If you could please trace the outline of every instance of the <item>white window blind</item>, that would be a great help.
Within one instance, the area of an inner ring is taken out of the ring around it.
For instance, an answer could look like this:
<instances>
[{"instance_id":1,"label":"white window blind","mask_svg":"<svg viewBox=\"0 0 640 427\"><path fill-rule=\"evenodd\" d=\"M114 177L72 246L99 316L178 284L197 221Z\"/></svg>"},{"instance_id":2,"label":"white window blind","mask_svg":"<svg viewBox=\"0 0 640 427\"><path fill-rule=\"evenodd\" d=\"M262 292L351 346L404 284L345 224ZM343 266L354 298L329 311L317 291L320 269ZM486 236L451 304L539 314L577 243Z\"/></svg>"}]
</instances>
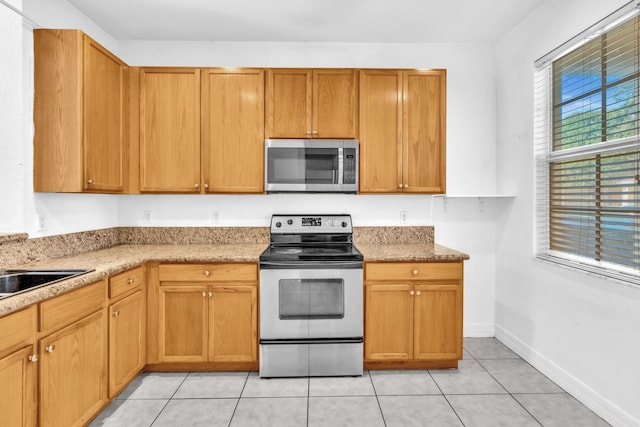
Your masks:
<instances>
[{"instance_id":1,"label":"white window blind","mask_svg":"<svg viewBox=\"0 0 640 427\"><path fill-rule=\"evenodd\" d=\"M632 2L582 34L535 63L535 137L537 212L537 256L542 259L640 285L640 20L637 2Z\"/></svg>"}]
</instances>

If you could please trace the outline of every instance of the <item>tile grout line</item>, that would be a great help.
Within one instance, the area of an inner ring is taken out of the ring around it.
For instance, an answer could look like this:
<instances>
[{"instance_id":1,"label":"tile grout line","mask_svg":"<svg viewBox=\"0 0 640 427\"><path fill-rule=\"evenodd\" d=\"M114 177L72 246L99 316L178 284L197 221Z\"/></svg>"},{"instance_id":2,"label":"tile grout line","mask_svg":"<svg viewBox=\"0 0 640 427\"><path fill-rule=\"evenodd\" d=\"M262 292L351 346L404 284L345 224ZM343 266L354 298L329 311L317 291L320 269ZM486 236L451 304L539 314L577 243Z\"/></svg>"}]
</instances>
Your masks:
<instances>
[{"instance_id":1,"label":"tile grout line","mask_svg":"<svg viewBox=\"0 0 640 427\"><path fill-rule=\"evenodd\" d=\"M455 409L447 397L447 396L443 391L440 386L432 375L430 370L428 369L427 368L427 372L432 380L451 409L459 420L462 426L464 427L465 425L460 416Z\"/></svg>"},{"instance_id":2,"label":"tile grout line","mask_svg":"<svg viewBox=\"0 0 640 427\"><path fill-rule=\"evenodd\" d=\"M385 427L387 426L386 420L384 415L384 411L382 409L378 395L370 370L367 372L369 376L377 403L382 417L383 423Z\"/></svg>"},{"instance_id":3,"label":"tile grout line","mask_svg":"<svg viewBox=\"0 0 640 427\"><path fill-rule=\"evenodd\" d=\"M184 383L191 373L187 371L187 374L176 388L162 408L150 424L150 427L154 424L172 400L175 395L180 388Z\"/></svg>"},{"instance_id":4,"label":"tile grout line","mask_svg":"<svg viewBox=\"0 0 640 427\"><path fill-rule=\"evenodd\" d=\"M519 400L515 398L511 392L483 365L480 361L476 359L477 362L487 374L497 382L508 394L524 411L532 417L532 419L540 425L543 426L542 422L537 419ZM509 358L512 360L519 360L517 359L524 360L519 357L517 358ZM505 360L503 359L490 359L488 360ZM486 360L485 358L480 360Z\"/></svg>"},{"instance_id":5,"label":"tile grout line","mask_svg":"<svg viewBox=\"0 0 640 427\"><path fill-rule=\"evenodd\" d=\"M228 427L230 427L234 417L243 393L248 381L249 376L251 372L247 371L244 383L237 400L236 404L229 420Z\"/></svg>"}]
</instances>

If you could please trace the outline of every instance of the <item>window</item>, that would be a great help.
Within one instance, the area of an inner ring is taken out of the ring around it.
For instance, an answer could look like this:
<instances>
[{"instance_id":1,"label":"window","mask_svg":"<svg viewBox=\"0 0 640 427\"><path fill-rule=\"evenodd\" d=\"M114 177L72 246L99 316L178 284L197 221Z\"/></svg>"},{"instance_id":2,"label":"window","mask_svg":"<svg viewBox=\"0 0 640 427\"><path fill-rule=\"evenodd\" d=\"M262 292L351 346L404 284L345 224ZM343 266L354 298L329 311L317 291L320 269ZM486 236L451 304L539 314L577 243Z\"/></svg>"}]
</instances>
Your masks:
<instances>
[{"instance_id":1,"label":"window","mask_svg":"<svg viewBox=\"0 0 640 427\"><path fill-rule=\"evenodd\" d=\"M539 258L640 285L640 20L635 5L629 5L618 11L588 31L536 62L535 90L536 108L535 126L537 194L537 254Z\"/></svg>"}]
</instances>

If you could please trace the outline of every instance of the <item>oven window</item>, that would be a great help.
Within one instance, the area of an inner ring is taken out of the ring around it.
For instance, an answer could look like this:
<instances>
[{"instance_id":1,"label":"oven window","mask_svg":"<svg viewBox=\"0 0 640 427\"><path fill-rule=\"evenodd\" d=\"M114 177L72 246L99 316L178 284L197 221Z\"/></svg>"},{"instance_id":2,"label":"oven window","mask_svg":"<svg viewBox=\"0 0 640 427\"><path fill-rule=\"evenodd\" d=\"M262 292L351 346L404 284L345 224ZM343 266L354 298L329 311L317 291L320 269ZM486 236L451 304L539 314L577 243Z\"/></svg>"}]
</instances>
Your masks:
<instances>
[{"instance_id":1,"label":"oven window","mask_svg":"<svg viewBox=\"0 0 640 427\"><path fill-rule=\"evenodd\" d=\"M332 148L269 148L267 153L268 159L268 183L291 184L337 184L339 167L338 160L338 149Z\"/></svg>"},{"instance_id":2,"label":"oven window","mask_svg":"<svg viewBox=\"0 0 640 427\"><path fill-rule=\"evenodd\" d=\"M344 281L340 279L280 279L279 284L279 317L283 320L337 319L342 319L344 315Z\"/></svg>"}]
</instances>

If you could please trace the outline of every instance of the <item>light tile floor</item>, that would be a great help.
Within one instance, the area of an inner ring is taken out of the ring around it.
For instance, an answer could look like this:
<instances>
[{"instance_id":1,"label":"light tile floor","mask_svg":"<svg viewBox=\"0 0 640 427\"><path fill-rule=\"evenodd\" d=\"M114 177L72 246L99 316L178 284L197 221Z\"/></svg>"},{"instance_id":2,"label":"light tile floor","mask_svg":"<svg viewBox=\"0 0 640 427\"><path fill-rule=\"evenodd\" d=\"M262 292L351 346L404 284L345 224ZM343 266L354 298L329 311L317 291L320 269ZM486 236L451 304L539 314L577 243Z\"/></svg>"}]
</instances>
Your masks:
<instances>
[{"instance_id":1,"label":"light tile floor","mask_svg":"<svg viewBox=\"0 0 640 427\"><path fill-rule=\"evenodd\" d=\"M279 426L328 426L332 427L347 426L484 426L604 426L608 424L494 338L466 338L464 342L465 352L457 370L368 371L361 377L260 379L256 372L206 373L145 373L136 378L89 426L168 426Z\"/></svg>"}]
</instances>

